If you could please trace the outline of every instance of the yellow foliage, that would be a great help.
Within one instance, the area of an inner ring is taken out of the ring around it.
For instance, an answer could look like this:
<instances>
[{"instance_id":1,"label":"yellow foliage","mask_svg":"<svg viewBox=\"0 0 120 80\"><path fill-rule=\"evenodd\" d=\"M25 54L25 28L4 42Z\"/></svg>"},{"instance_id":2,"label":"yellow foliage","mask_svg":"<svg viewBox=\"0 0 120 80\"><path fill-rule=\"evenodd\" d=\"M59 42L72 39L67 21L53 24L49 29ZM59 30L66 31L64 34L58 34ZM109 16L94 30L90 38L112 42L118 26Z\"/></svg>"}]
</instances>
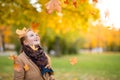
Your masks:
<instances>
[{"instance_id":1,"label":"yellow foliage","mask_svg":"<svg viewBox=\"0 0 120 80\"><path fill-rule=\"evenodd\" d=\"M120 31L113 28L111 29L107 29L109 28L102 26L104 25L98 24L95 26L90 26L88 29L88 31L86 35L83 36L85 36L87 41L84 46L88 48L89 47L91 46L92 48L97 47L103 47L108 46L114 43L114 44L119 45L120 45L120 39L119 34L120 36Z\"/></svg>"}]
</instances>

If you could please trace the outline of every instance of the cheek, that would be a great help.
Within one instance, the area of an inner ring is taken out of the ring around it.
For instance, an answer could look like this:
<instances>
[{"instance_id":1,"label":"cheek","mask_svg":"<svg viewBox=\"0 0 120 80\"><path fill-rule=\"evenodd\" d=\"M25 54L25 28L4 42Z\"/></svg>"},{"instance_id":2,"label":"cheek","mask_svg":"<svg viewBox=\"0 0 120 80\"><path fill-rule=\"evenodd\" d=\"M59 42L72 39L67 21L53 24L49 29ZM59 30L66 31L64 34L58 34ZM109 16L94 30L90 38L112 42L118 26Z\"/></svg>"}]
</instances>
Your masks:
<instances>
[{"instance_id":1,"label":"cheek","mask_svg":"<svg viewBox=\"0 0 120 80\"><path fill-rule=\"evenodd\" d=\"M34 41L34 38L28 38L28 42L31 43L35 42Z\"/></svg>"}]
</instances>

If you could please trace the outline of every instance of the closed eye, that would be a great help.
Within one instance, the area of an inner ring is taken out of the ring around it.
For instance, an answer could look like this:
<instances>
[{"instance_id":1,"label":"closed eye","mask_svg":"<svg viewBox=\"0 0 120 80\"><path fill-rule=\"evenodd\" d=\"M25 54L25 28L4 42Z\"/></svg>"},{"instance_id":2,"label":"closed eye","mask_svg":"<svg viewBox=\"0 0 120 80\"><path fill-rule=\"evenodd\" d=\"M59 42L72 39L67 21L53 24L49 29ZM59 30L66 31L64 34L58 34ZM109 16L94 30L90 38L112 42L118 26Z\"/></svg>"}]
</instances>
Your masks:
<instances>
[{"instance_id":1,"label":"closed eye","mask_svg":"<svg viewBox=\"0 0 120 80\"><path fill-rule=\"evenodd\" d=\"M32 34L29 36L33 37L35 35Z\"/></svg>"}]
</instances>

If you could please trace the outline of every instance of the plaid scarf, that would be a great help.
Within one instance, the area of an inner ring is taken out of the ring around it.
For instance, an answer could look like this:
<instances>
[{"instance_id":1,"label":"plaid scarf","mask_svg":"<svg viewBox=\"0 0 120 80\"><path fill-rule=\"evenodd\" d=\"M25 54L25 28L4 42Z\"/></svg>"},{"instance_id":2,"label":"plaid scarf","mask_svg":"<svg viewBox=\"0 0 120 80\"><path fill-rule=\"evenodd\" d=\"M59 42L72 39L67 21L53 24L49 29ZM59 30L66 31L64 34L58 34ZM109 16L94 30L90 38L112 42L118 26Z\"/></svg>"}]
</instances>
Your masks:
<instances>
[{"instance_id":1,"label":"plaid scarf","mask_svg":"<svg viewBox=\"0 0 120 80\"><path fill-rule=\"evenodd\" d=\"M50 67L50 69L44 67L48 64L48 59L43 50L40 46L34 46L39 49L37 50L33 50L30 46L24 45L22 48L26 55L36 64L41 72L42 75L44 75L44 73L48 72L50 76L52 73L53 75L53 71Z\"/></svg>"}]
</instances>

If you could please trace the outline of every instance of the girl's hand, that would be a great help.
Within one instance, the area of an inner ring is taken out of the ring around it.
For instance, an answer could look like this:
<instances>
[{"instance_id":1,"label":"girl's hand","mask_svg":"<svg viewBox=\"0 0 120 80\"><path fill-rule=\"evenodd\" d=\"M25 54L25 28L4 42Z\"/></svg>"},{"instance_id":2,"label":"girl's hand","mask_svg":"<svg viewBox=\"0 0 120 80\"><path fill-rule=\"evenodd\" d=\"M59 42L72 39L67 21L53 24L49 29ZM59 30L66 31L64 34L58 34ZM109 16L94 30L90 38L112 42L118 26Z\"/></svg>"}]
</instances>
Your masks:
<instances>
[{"instance_id":1,"label":"girl's hand","mask_svg":"<svg viewBox=\"0 0 120 80\"><path fill-rule=\"evenodd\" d=\"M50 69L50 67L51 69L50 64L48 64L44 67Z\"/></svg>"}]
</instances>

